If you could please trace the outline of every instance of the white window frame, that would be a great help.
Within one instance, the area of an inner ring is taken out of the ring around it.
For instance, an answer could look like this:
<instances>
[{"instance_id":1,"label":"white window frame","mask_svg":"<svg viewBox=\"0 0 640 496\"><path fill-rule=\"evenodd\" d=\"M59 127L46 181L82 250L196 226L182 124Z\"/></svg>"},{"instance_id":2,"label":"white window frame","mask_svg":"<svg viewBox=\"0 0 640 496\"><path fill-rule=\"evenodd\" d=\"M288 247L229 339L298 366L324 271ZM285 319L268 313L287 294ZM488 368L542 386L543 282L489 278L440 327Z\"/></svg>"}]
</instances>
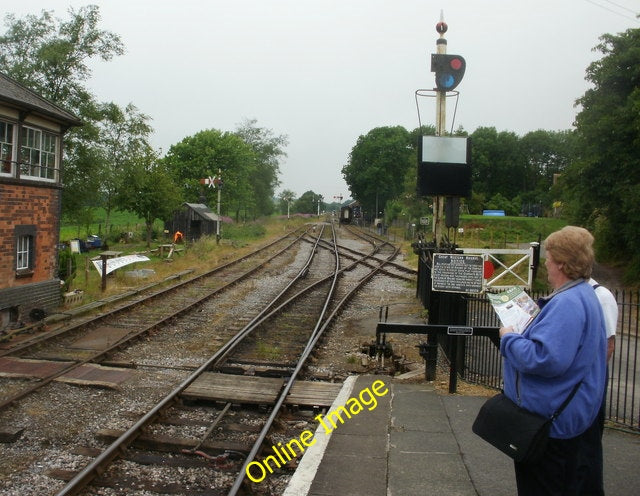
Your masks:
<instances>
[{"instance_id":1,"label":"white window frame","mask_svg":"<svg viewBox=\"0 0 640 496\"><path fill-rule=\"evenodd\" d=\"M0 176L15 176L15 135L17 126L13 123L4 120L0 120L0 141ZM8 164L8 171L7 168L7 162Z\"/></svg>"},{"instance_id":2,"label":"white window frame","mask_svg":"<svg viewBox=\"0 0 640 496\"><path fill-rule=\"evenodd\" d=\"M20 147L20 177L25 179L57 182L59 177L59 167L60 159L58 151L59 137L55 134L39 129L23 125Z\"/></svg>"},{"instance_id":3,"label":"white window frame","mask_svg":"<svg viewBox=\"0 0 640 496\"><path fill-rule=\"evenodd\" d=\"M33 237L30 235L22 235L18 236L16 246L16 271L27 271L32 269L33 265L34 264L30 264L30 254L32 250Z\"/></svg>"},{"instance_id":4,"label":"white window frame","mask_svg":"<svg viewBox=\"0 0 640 496\"><path fill-rule=\"evenodd\" d=\"M36 266L36 238L37 230L35 225L19 225L14 227L15 245L15 258L14 265L17 277L26 277L33 274Z\"/></svg>"}]
</instances>

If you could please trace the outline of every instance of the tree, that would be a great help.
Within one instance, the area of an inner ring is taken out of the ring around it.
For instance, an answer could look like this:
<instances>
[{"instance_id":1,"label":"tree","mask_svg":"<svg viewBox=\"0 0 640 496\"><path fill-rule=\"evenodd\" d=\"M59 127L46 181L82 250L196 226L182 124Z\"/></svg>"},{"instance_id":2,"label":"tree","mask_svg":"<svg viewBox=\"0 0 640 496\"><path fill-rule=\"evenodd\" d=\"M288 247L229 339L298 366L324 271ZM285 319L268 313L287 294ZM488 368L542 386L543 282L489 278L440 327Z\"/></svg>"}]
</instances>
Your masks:
<instances>
[{"instance_id":1,"label":"tree","mask_svg":"<svg viewBox=\"0 0 640 496\"><path fill-rule=\"evenodd\" d=\"M402 193L405 176L407 172L415 163L415 149L412 142L410 133L402 126L374 128L365 135L361 135L352 149L349 158L349 162L342 169L343 176L354 198L359 201L366 211L375 212L376 217L388 200L392 200Z\"/></svg>"},{"instance_id":2,"label":"tree","mask_svg":"<svg viewBox=\"0 0 640 496\"><path fill-rule=\"evenodd\" d=\"M217 176L219 170L223 181L221 200L222 212L235 212L236 221L240 219L241 210L248 211L255 207L255 190L253 186L256 160L254 149L236 134L212 129L202 131L185 138L180 142L171 146L164 160L167 167L177 180L186 201L213 204L217 202L217 190L199 183L201 179Z\"/></svg>"},{"instance_id":3,"label":"tree","mask_svg":"<svg viewBox=\"0 0 640 496\"><path fill-rule=\"evenodd\" d=\"M318 206L318 201L321 201L322 196L310 190L302 194L295 202L293 208L296 213L311 214L316 214Z\"/></svg>"},{"instance_id":4,"label":"tree","mask_svg":"<svg viewBox=\"0 0 640 496\"><path fill-rule=\"evenodd\" d=\"M0 67L3 72L50 100L67 109L77 112L91 96L83 84L91 74L88 64L89 59L98 57L105 61L111 60L114 56L124 54L124 47L118 35L97 28L100 18L98 5L81 6L77 11L72 8L68 10L70 19L66 21L53 18L52 12L44 11L38 16L29 14L23 19L17 19L12 13L5 17L7 31L0 39Z\"/></svg>"},{"instance_id":5,"label":"tree","mask_svg":"<svg viewBox=\"0 0 640 496\"><path fill-rule=\"evenodd\" d=\"M296 201L295 192L291 191L292 190L284 189L278 197L280 201L279 204L279 210L281 214L285 214L289 215L291 210L291 204Z\"/></svg>"},{"instance_id":6,"label":"tree","mask_svg":"<svg viewBox=\"0 0 640 496\"><path fill-rule=\"evenodd\" d=\"M523 177L526 167L526 161L521 150L519 137L513 132L499 132L493 127L479 127L472 134L472 186L474 193L483 194L487 199L498 193L507 198L513 198L522 191Z\"/></svg>"},{"instance_id":7,"label":"tree","mask_svg":"<svg viewBox=\"0 0 640 496\"><path fill-rule=\"evenodd\" d=\"M273 212L273 200L275 189L279 184L279 159L286 156L284 149L288 143L288 138L284 135L275 136L270 129L256 127L257 119L246 120L237 128L235 133L254 149L255 159L252 185L257 214L267 215Z\"/></svg>"},{"instance_id":8,"label":"tree","mask_svg":"<svg viewBox=\"0 0 640 496\"><path fill-rule=\"evenodd\" d=\"M547 206L551 206L554 200L551 193L551 189L557 177L565 171L575 156L576 152L576 131L553 131L537 130L526 134L520 140L520 146L526 162L520 196L522 201L532 203L541 203Z\"/></svg>"},{"instance_id":9,"label":"tree","mask_svg":"<svg viewBox=\"0 0 640 496\"><path fill-rule=\"evenodd\" d=\"M147 248L151 242L153 226L156 219L167 221L175 210L179 207L182 202L180 188L176 185L170 172L165 165L149 147L129 159L129 163L125 170L124 181L118 191L117 203L124 209L133 212L145 221Z\"/></svg>"},{"instance_id":10,"label":"tree","mask_svg":"<svg viewBox=\"0 0 640 496\"><path fill-rule=\"evenodd\" d=\"M134 105L130 103L124 110L114 103L100 105L99 110L104 117L98 122L99 134L94 146L98 152L98 182L100 186L101 203L106 213L105 224L108 230L110 215L116 204L117 196L127 177L127 167L132 163L130 157L145 155L150 147L148 140L153 128L148 123L149 117L139 112Z\"/></svg>"},{"instance_id":11,"label":"tree","mask_svg":"<svg viewBox=\"0 0 640 496\"><path fill-rule=\"evenodd\" d=\"M602 247L607 249L606 256L633 261L626 266L636 273L640 273L640 255L637 249L640 239L640 160L640 29L630 29L617 35L605 34L600 38L601 42L595 49L603 54L602 58L594 62L587 68L586 79L593 85L576 103L582 107L576 118L580 154L562 179L562 184L567 206L573 221L596 230L596 239L602 256Z\"/></svg>"}]
</instances>

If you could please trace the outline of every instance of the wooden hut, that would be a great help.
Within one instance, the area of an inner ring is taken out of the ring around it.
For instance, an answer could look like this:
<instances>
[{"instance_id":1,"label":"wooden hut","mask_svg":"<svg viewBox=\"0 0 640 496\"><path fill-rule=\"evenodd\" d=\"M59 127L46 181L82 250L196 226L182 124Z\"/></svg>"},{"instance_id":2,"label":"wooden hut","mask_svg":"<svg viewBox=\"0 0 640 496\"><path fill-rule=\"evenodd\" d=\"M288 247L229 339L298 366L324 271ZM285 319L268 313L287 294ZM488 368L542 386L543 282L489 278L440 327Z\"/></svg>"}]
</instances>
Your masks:
<instances>
[{"instance_id":1,"label":"wooden hut","mask_svg":"<svg viewBox=\"0 0 640 496\"><path fill-rule=\"evenodd\" d=\"M210 210L207 205L200 203L184 203L179 210L175 212L171 221L165 225L165 229L167 229L172 237L178 232L182 233L185 240L194 241L204 236L215 236L217 232L217 225L220 220L217 214Z\"/></svg>"}]
</instances>

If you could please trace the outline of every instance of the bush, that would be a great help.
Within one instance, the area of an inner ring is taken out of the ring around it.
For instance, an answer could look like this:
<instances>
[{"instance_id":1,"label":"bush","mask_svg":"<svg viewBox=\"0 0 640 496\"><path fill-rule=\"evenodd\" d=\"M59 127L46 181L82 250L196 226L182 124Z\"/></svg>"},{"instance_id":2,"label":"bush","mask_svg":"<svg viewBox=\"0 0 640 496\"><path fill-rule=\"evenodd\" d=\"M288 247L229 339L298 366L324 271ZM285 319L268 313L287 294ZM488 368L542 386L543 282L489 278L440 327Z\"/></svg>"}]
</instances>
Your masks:
<instances>
[{"instance_id":1,"label":"bush","mask_svg":"<svg viewBox=\"0 0 640 496\"><path fill-rule=\"evenodd\" d=\"M76 260L69 248L59 250L58 259L58 277L64 282L63 287L64 292L68 291L71 284L76 275L77 269L77 265Z\"/></svg>"}]
</instances>

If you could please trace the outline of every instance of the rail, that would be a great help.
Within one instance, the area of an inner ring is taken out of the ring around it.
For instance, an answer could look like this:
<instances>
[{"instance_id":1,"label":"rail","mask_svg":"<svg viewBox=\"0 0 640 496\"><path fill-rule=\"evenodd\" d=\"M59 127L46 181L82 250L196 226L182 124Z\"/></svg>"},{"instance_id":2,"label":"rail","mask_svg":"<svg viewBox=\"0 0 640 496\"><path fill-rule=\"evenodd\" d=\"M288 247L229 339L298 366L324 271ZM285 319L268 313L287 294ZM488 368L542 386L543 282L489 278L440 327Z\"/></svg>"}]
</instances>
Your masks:
<instances>
[{"instance_id":1,"label":"rail","mask_svg":"<svg viewBox=\"0 0 640 496\"><path fill-rule=\"evenodd\" d=\"M275 419L297 377L322 335L345 305L373 276L382 271L384 266L397 256L399 249L395 246L392 254L383 261L377 260L381 264L372 270L357 283L335 306L329 315L324 318L329 308L329 304L340 274L351 269L354 265L365 264L366 259L373 258L379 248L375 247L372 254L362 256L347 267L340 268L338 247L335 237L335 229L332 224L333 248L336 261L335 273L311 285L314 286L332 279L331 286L327 294L322 312L302 354L288 381L281 391L269 418L246 460L227 496L235 496L242 487L247 467L253 460L261 448L272 423Z\"/></svg>"},{"instance_id":2,"label":"rail","mask_svg":"<svg viewBox=\"0 0 640 496\"><path fill-rule=\"evenodd\" d=\"M280 255L303 237L304 232L286 247L269 257L265 262L252 268L220 287L203 293L197 298L192 299L188 304L151 322L146 322L142 328L81 360L78 360L46 377L36 383L21 390L0 401L0 411L44 387L59 377L87 363L94 362L99 362L106 356L122 347L125 343L130 342L148 333L155 328L201 304L239 281L247 278L255 272L265 263ZM0 356L20 351L29 346L40 343L44 340L86 325L90 322L95 324L115 315L139 307L142 303L157 299L171 291L184 287L211 276L226 268L239 263L249 258L257 252L252 252L200 275L159 291L142 300L136 300L112 310L104 312L89 321L84 321L44 336L10 349L5 352L0 352ZM259 250L260 251L271 246L276 243L272 242ZM284 236L276 241L283 240L288 236Z\"/></svg>"},{"instance_id":3,"label":"rail","mask_svg":"<svg viewBox=\"0 0 640 496\"><path fill-rule=\"evenodd\" d=\"M266 307L253 320L226 343L213 355L199 367L143 416L64 486L57 494L57 496L75 495L88 485L94 478L101 474L110 463L121 455L128 446L141 434L143 429L157 418L161 412L176 401L181 393L201 375L220 361L254 329L257 321L261 319L270 307ZM306 273L314 251L313 249L309 259L294 279L302 278ZM273 301L277 301L282 296L281 292ZM322 230L317 239L322 235Z\"/></svg>"},{"instance_id":4,"label":"rail","mask_svg":"<svg viewBox=\"0 0 640 496\"><path fill-rule=\"evenodd\" d=\"M124 433L90 464L74 477L57 496L76 494L94 478L104 471L106 466L121 454L124 449L138 437L140 430L154 421L161 411L170 406L183 390L187 387L203 372L212 368L221 360L250 332L272 315L285 307L297 297L292 297L281 303L286 289L273 299L271 304L256 317L211 358L186 379L171 393ZM355 293L361 287L390 260L397 255L397 247L387 261L375 260L380 264L378 268L370 271L368 275L358 281L358 285L330 309L333 300L338 300L332 289L327 290L323 307L316 324L295 368L270 413L270 417L256 441L229 494L234 495L244 483L247 464L251 462L262 447L271 424L277 415L298 374L320 338L340 310ZM377 249L345 268L340 267L340 257L335 240L335 231L333 231L333 240L336 264L332 274L311 284L300 292L301 294L332 279L331 288L336 286L338 275L366 259L371 260ZM299 272L303 278L309 269L308 262ZM317 250L317 245L311 251L310 259ZM274 305L279 305L274 310Z\"/></svg>"}]
</instances>

